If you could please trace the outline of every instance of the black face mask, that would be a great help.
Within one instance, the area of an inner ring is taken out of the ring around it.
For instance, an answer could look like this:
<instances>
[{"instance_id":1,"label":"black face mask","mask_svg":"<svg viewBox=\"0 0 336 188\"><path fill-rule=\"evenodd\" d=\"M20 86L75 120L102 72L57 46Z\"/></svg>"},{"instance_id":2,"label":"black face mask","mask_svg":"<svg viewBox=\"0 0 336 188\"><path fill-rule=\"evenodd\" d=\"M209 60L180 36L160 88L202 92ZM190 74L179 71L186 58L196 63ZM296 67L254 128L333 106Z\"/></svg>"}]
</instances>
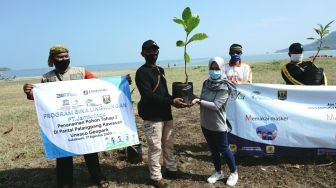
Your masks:
<instances>
[{"instance_id":1,"label":"black face mask","mask_svg":"<svg viewBox=\"0 0 336 188\"><path fill-rule=\"evenodd\" d=\"M158 57L158 55L156 54L152 54L154 55L146 55L145 57L146 63L153 65L155 64Z\"/></svg>"},{"instance_id":2,"label":"black face mask","mask_svg":"<svg viewBox=\"0 0 336 188\"><path fill-rule=\"evenodd\" d=\"M70 59L65 59L67 60L62 60L60 61L54 60L54 65L56 69L63 72L64 71L67 69L70 63Z\"/></svg>"}]
</instances>

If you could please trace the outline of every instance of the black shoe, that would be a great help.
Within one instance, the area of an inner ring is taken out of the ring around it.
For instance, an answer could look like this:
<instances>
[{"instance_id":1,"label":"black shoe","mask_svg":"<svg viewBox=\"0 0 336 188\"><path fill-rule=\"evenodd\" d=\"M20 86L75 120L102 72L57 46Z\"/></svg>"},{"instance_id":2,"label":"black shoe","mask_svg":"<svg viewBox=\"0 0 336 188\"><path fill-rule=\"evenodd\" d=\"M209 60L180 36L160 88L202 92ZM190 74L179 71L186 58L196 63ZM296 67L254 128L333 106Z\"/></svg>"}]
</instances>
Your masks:
<instances>
[{"instance_id":1,"label":"black shoe","mask_svg":"<svg viewBox=\"0 0 336 188\"><path fill-rule=\"evenodd\" d=\"M167 169L166 168L166 172L165 174L168 179L176 179L181 178L184 174L183 172L179 170L175 171L171 171Z\"/></svg>"},{"instance_id":2,"label":"black shoe","mask_svg":"<svg viewBox=\"0 0 336 188\"><path fill-rule=\"evenodd\" d=\"M152 181L152 185L153 185L157 188L170 188L170 187L162 177L160 180L150 180Z\"/></svg>"}]
</instances>

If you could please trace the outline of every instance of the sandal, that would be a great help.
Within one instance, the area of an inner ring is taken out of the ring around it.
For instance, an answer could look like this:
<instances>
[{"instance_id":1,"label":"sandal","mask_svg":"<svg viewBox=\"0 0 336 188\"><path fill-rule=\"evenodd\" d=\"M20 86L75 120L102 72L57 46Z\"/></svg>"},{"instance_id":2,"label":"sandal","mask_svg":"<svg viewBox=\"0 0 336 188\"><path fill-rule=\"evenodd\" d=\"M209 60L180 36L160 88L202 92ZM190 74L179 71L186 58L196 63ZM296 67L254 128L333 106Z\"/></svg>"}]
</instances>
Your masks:
<instances>
[{"instance_id":1,"label":"sandal","mask_svg":"<svg viewBox=\"0 0 336 188\"><path fill-rule=\"evenodd\" d=\"M98 188L108 188L109 186L109 182L105 180L100 180L97 184Z\"/></svg>"}]
</instances>

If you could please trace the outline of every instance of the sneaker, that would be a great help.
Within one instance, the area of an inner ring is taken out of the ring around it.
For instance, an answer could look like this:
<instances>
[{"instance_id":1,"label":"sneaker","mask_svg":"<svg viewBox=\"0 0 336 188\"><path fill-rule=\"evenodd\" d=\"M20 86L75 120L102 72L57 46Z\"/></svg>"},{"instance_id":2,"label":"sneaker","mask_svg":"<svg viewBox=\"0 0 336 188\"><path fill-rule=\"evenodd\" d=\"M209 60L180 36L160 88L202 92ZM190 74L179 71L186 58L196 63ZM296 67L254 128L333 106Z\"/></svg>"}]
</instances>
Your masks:
<instances>
[{"instance_id":1,"label":"sneaker","mask_svg":"<svg viewBox=\"0 0 336 188\"><path fill-rule=\"evenodd\" d=\"M232 173L231 173L227 180L226 184L229 186L235 186L238 180L238 173L236 172Z\"/></svg>"},{"instance_id":2,"label":"sneaker","mask_svg":"<svg viewBox=\"0 0 336 188\"><path fill-rule=\"evenodd\" d=\"M208 182L211 183L215 183L215 182L224 178L224 176L221 170L220 172L216 172L207 179Z\"/></svg>"},{"instance_id":3,"label":"sneaker","mask_svg":"<svg viewBox=\"0 0 336 188\"><path fill-rule=\"evenodd\" d=\"M170 187L162 177L160 180L152 180L152 185L156 187L157 188L170 188Z\"/></svg>"},{"instance_id":4,"label":"sneaker","mask_svg":"<svg viewBox=\"0 0 336 188\"><path fill-rule=\"evenodd\" d=\"M173 171L169 171L171 170L166 169L165 174L168 179L177 179L183 176L184 174L181 170Z\"/></svg>"}]
</instances>

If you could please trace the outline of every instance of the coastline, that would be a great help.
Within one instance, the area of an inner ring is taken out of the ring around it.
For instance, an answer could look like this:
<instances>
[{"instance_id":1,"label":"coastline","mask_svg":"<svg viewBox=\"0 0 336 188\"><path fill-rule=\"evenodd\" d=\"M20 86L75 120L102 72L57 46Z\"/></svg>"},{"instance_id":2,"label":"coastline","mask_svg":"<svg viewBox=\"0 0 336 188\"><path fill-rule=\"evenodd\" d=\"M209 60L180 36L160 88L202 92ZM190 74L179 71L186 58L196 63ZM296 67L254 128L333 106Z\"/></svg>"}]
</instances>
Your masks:
<instances>
[{"instance_id":1,"label":"coastline","mask_svg":"<svg viewBox=\"0 0 336 188\"><path fill-rule=\"evenodd\" d=\"M137 69L132 69L114 70L108 70L96 71L92 71L88 69L91 72L97 77L103 77L116 76L120 76L128 74L135 74L136 70ZM33 80L39 80L42 78L42 74L39 76L20 76L16 77L13 79L6 79L0 80L0 82L16 81ZM173 67L167 68L169 67L162 67L165 69L184 69L184 67ZM199 65L195 65L193 66L187 66L191 68L194 67L199 67ZM140 64L139 68L141 66Z\"/></svg>"},{"instance_id":2,"label":"coastline","mask_svg":"<svg viewBox=\"0 0 336 188\"><path fill-rule=\"evenodd\" d=\"M135 75L136 70L143 64L137 64L138 67L119 69L123 67L120 67L114 70L110 67L104 70L93 70L88 67L84 66L87 70L93 73L97 77L103 77L120 76L130 74L133 79ZM274 69L281 70L282 65L288 62L288 59L276 60L267 60L259 62L260 61L246 61L245 62L243 58L243 63L250 65L253 71L254 77L259 75L255 74L255 71L259 72L259 69L263 69L267 71L269 68ZM324 70L327 73L328 79L331 77L331 74L327 72L333 72L334 68L334 62L336 62L336 57L330 57L326 58L316 58L315 64L323 68L328 68ZM0 79L0 82L7 82L20 81L31 80L35 82L39 82L43 74L51 70L37 69L40 70L45 70L38 75L30 76L20 76L16 75L14 79L11 78L14 76L10 76L4 77L7 79ZM176 79L176 74L184 71L184 65L178 64L177 65L168 67L166 64L160 63L160 66L164 68L166 72L166 76L168 80ZM203 69L207 67L207 61L203 60L203 63L187 64L187 69L189 73L194 69L199 69L199 68ZM305 58L304 61L308 61L312 59L309 58ZM330 62L332 63L327 63L329 67L325 67L326 63L324 62ZM32 71L31 69L26 71ZM194 75L189 75L192 77ZM173 76L170 78L168 77Z\"/></svg>"},{"instance_id":3,"label":"coastline","mask_svg":"<svg viewBox=\"0 0 336 188\"><path fill-rule=\"evenodd\" d=\"M105 73L99 73L102 72L111 71L115 72L115 71L123 73L127 71L128 72L132 72L137 70L144 62L140 61L135 62L131 62L106 64L86 65L78 65L72 64L72 66L77 67L83 67L92 72L97 72L100 74L109 75ZM289 61L288 53L270 53L268 54L244 54L242 57L243 62L250 65L259 64L278 62ZM24 79L26 78L30 79L31 77L40 76L49 71L53 69L49 67L41 67L43 68L25 69L13 69L9 71L0 71L3 77L1 78L8 78L19 77ZM161 67L165 68L184 68L184 61L176 59L168 60L161 60L159 59L157 63L161 65ZM209 58L195 58L191 59L191 62L187 64L187 67L203 66L207 66ZM324 60L333 59L336 55L336 50L330 50L326 51L321 51L320 54L328 54L328 58L319 58ZM315 54L315 51L306 51L304 54L305 59L309 59L310 55ZM229 56L223 56L225 63L229 62Z\"/></svg>"}]
</instances>

